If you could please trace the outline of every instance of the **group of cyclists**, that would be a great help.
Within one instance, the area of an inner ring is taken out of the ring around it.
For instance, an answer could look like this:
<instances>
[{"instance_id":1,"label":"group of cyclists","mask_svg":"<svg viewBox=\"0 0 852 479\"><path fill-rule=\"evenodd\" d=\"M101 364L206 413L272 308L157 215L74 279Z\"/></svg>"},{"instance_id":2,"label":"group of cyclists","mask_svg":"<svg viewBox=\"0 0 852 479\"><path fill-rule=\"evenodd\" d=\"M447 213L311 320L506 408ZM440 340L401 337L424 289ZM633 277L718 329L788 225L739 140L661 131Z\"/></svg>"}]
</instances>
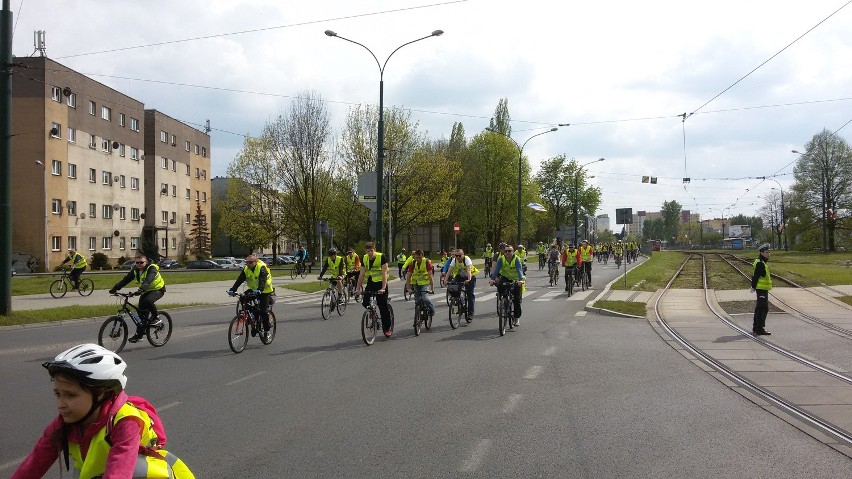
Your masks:
<instances>
[{"instance_id":1,"label":"group of cyclists","mask_svg":"<svg viewBox=\"0 0 852 479\"><path fill-rule=\"evenodd\" d=\"M594 246L594 255L598 262L603 262L605 265L610 258L614 259L619 265L623 258L629 264L636 261L640 252L640 247L638 243L634 241L629 241L625 242L620 241L616 242L609 242L599 243Z\"/></svg>"}]
</instances>

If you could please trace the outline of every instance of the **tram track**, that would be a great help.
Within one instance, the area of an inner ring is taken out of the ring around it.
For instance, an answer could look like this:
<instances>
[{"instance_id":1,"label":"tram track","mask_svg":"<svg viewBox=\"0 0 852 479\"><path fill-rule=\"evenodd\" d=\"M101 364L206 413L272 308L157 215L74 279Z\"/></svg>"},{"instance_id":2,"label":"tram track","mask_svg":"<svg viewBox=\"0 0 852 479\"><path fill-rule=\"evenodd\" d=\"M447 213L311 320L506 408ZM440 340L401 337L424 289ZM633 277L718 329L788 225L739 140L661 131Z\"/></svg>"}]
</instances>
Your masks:
<instances>
[{"instance_id":1,"label":"tram track","mask_svg":"<svg viewBox=\"0 0 852 479\"><path fill-rule=\"evenodd\" d=\"M830 378L829 382L841 387L852 385L852 378L843 373L824 366L793 352L766 341L760 339L737 325L717 311L709 297L710 291L707 286L707 270L704 255L696 255L690 254L661 292L654 303L654 313L661 328L680 345L701 361L729 380L749 391L753 394L821 432L835 439L839 443L848 447L852 446L852 433L824 418L808 410L803 406L772 391L738 371L695 344L668 322L661 313L660 303L686 268L693 271L697 269L696 262L700 260L701 265L704 301L708 310L725 325L770 351L787 359Z\"/></svg>"}]
</instances>

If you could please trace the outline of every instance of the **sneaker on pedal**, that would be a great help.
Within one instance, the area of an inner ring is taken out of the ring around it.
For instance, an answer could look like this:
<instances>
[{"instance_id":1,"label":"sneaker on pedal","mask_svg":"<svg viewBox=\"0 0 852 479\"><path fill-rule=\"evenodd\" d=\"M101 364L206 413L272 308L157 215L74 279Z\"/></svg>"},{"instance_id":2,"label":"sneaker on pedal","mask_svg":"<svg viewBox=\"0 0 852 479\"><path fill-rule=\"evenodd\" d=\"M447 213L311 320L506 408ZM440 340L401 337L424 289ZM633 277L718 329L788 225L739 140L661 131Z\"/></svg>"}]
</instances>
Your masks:
<instances>
[{"instance_id":1,"label":"sneaker on pedal","mask_svg":"<svg viewBox=\"0 0 852 479\"><path fill-rule=\"evenodd\" d=\"M132 337L128 338L128 342L135 343L139 341L144 337L144 333L140 331L138 331Z\"/></svg>"},{"instance_id":2,"label":"sneaker on pedal","mask_svg":"<svg viewBox=\"0 0 852 479\"><path fill-rule=\"evenodd\" d=\"M149 326L156 328L158 328L162 326L163 324L162 320L161 320L158 315L155 319L155 320L149 322Z\"/></svg>"}]
</instances>

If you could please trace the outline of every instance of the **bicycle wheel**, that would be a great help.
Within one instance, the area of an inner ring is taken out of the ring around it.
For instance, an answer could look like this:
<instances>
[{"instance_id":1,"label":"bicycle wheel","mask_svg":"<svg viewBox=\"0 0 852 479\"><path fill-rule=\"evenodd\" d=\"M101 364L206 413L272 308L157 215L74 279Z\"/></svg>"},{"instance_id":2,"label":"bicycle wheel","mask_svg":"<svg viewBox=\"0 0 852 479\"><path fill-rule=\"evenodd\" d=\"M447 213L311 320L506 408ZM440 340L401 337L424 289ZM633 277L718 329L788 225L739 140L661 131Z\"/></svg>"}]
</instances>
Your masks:
<instances>
[{"instance_id":1,"label":"bicycle wheel","mask_svg":"<svg viewBox=\"0 0 852 479\"><path fill-rule=\"evenodd\" d=\"M336 306L336 309L338 316L342 316L344 313L346 309L347 305L347 301L343 300L341 302L339 294L335 294L335 299L337 299L338 303Z\"/></svg>"},{"instance_id":2,"label":"bicycle wheel","mask_svg":"<svg viewBox=\"0 0 852 479\"><path fill-rule=\"evenodd\" d=\"M392 333L394 331L395 323L395 317L393 308L391 304L389 302L388 306L388 310L390 315L390 329Z\"/></svg>"},{"instance_id":3,"label":"bicycle wheel","mask_svg":"<svg viewBox=\"0 0 852 479\"><path fill-rule=\"evenodd\" d=\"M297 266L299 265L294 265L290 270L290 277L291 279L295 279L298 273L297 270Z\"/></svg>"},{"instance_id":4,"label":"bicycle wheel","mask_svg":"<svg viewBox=\"0 0 852 479\"><path fill-rule=\"evenodd\" d=\"M91 295L94 290L94 284L91 279L85 278L80 281L78 289L78 293L82 296L87 296Z\"/></svg>"},{"instance_id":5,"label":"bicycle wheel","mask_svg":"<svg viewBox=\"0 0 852 479\"><path fill-rule=\"evenodd\" d=\"M581 278L580 283L582 291L585 291L587 288L587 280L585 272L581 272Z\"/></svg>"},{"instance_id":6,"label":"bicycle wheel","mask_svg":"<svg viewBox=\"0 0 852 479\"><path fill-rule=\"evenodd\" d=\"M431 313L426 312L425 315L425 321L424 319L425 326L427 330L430 330L432 326L433 317L434 313L429 314Z\"/></svg>"},{"instance_id":7,"label":"bicycle wheel","mask_svg":"<svg viewBox=\"0 0 852 479\"><path fill-rule=\"evenodd\" d=\"M566 273L566 285L569 298L573 293L573 288L574 284L573 277L570 273Z\"/></svg>"},{"instance_id":8,"label":"bicycle wheel","mask_svg":"<svg viewBox=\"0 0 852 479\"><path fill-rule=\"evenodd\" d=\"M368 346L373 344L376 338L378 326L378 322L376 317L372 317L369 311L365 311L362 316L361 329L362 338Z\"/></svg>"},{"instance_id":9,"label":"bicycle wheel","mask_svg":"<svg viewBox=\"0 0 852 479\"><path fill-rule=\"evenodd\" d=\"M334 307L332 294L330 290L327 290L323 295L321 302L321 306L322 316L324 320L328 320Z\"/></svg>"},{"instance_id":10,"label":"bicycle wheel","mask_svg":"<svg viewBox=\"0 0 852 479\"><path fill-rule=\"evenodd\" d=\"M270 344L274 339L276 334L277 328L277 323L276 318L273 312L269 310L268 314L269 318L270 328L259 335L261 342L265 345Z\"/></svg>"},{"instance_id":11,"label":"bicycle wheel","mask_svg":"<svg viewBox=\"0 0 852 479\"><path fill-rule=\"evenodd\" d=\"M459 313L459 303L457 299L453 299L450 304L449 309L449 322L452 329L455 329L459 327L461 317Z\"/></svg>"},{"instance_id":12,"label":"bicycle wheel","mask_svg":"<svg viewBox=\"0 0 852 479\"><path fill-rule=\"evenodd\" d=\"M421 307L419 303L415 304L414 317L414 330L415 336L419 336L421 332Z\"/></svg>"},{"instance_id":13,"label":"bicycle wheel","mask_svg":"<svg viewBox=\"0 0 852 479\"><path fill-rule=\"evenodd\" d=\"M506 331L506 325L507 319L503 305L503 298L498 298L498 329L500 336L505 335Z\"/></svg>"},{"instance_id":14,"label":"bicycle wheel","mask_svg":"<svg viewBox=\"0 0 852 479\"><path fill-rule=\"evenodd\" d=\"M98 344L103 347L112 351L118 354L124 347L128 338L128 328L124 319L119 316L113 316L104 321L100 329L98 335Z\"/></svg>"},{"instance_id":15,"label":"bicycle wheel","mask_svg":"<svg viewBox=\"0 0 852 479\"><path fill-rule=\"evenodd\" d=\"M404 287L404 299L405 301L409 301L410 300L412 295L411 294L408 290L409 289Z\"/></svg>"},{"instance_id":16,"label":"bicycle wheel","mask_svg":"<svg viewBox=\"0 0 852 479\"><path fill-rule=\"evenodd\" d=\"M305 278L307 274L307 270L308 270L307 266L302 266L300 269L299 274L301 278Z\"/></svg>"},{"instance_id":17,"label":"bicycle wheel","mask_svg":"<svg viewBox=\"0 0 852 479\"><path fill-rule=\"evenodd\" d=\"M514 323L516 320L514 316L513 305L512 299L508 296L504 298L504 305L505 315L507 319L509 331L514 329Z\"/></svg>"},{"instance_id":18,"label":"bicycle wheel","mask_svg":"<svg viewBox=\"0 0 852 479\"><path fill-rule=\"evenodd\" d=\"M50 293L53 298L59 298L64 297L67 291L68 287L66 282L62 279L59 279L50 284Z\"/></svg>"},{"instance_id":19,"label":"bicycle wheel","mask_svg":"<svg viewBox=\"0 0 852 479\"><path fill-rule=\"evenodd\" d=\"M241 353L246 347L249 335L247 329L247 324L248 318L245 312L242 312L233 318L230 324L228 334L228 340L230 348L234 353Z\"/></svg>"},{"instance_id":20,"label":"bicycle wheel","mask_svg":"<svg viewBox=\"0 0 852 479\"><path fill-rule=\"evenodd\" d=\"M164 345L169 339L172 333L172 319L169 313L165 311L158 311L158 317L161 323L155 326L150 324L148 325L146 333L147 339L152 346L157 347Z\"/></svg>"}]
</instances>

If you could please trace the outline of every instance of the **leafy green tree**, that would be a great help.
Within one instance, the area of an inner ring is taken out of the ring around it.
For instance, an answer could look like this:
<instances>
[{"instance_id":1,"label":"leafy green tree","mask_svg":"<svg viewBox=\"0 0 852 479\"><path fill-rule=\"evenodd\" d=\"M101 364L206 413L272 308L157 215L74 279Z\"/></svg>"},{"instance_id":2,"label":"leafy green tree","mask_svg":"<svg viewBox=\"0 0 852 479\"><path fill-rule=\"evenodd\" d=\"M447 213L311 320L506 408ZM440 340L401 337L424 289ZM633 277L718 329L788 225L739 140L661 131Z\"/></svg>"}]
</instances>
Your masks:
<instances>
[{"instance_id":1,"label":"leafy green tree","mask_svg":"<svg viewBox=\"0 0 852 479\"><path fill-rule=\"evenodd\" d=\"M511 136L511 118L508 107L508 98L501 98L499 101L494 114L489 123L489 127L490 129L503 134L507 136Z\"/></svg>"},{"instance_id":2,"label":"leafy green tree","mask_svg":"<svg viewBox=\"0 0 852 479\"><path fill-rule=\"evenodd\" d=\"M328 217L329 224L334 230L334 241L341 248L352 246L361 241L369 239L368 225L369 221L369 210L358 202L356 191L356 178L351 174L342 174L332 179L329 202Z\"/></svg>"},{"instance_id":3,"label":"leafy green tree","mask_svg":"<svg viewBox=\"0 0 852 479\"><path fill-rule=\"evenodd\" d=\"M467 151L462 160L463 181L464 185L457 191L459 218L468 228L485 233L485 240L495 245L501 240L508 240L516 226L517 190L517 173L518 149L512 141L501 135L484 131L470 139Z\"/></svg>"},{"instance_id":4,"label":"leafy green tree","mask_svg":"<svg viewBox=\"0 0 852 479\"><path fill-rule=\"evenodd\" d=\"M675 199L670 201L665 201L662 205L661 211L662 215L663 227L662 232L665 235L658 239L665 239L676 244L677 240L678 229L680 222L680 216L682 207Z\"/></svg>"}]
</instances>

